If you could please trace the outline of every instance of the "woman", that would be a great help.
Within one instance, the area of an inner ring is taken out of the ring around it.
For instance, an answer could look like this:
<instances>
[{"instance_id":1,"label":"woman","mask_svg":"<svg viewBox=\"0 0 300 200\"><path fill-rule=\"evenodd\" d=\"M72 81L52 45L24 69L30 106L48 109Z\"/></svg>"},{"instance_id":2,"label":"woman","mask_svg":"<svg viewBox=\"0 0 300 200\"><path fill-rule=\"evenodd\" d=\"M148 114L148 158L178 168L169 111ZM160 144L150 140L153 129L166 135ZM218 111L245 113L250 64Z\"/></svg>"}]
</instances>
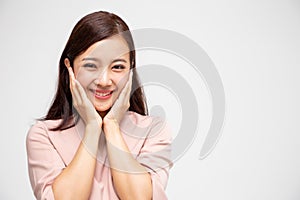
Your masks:
<instances>
[{"instance_id":1,"label":"woman","mask_svg":"<svg viewBox=\"0 0 300 200\"><path fill-rule=\"evenodd\" d=\"M135 66L135 54L133 40L128 27L122 19L111 13L101 11L89 14L81 19L75 26L61 56L59 66L59 78L57 90L54 100L45 118L39 121L30 128L26 140L29 176L34 193L37 199L106 199L167 199L164 190L167 184L168 172L171 166L170 153L171 135L169 129L160 118L147 116L147 106L142 89L139 84Z\"/></svg>"}]
</instances>

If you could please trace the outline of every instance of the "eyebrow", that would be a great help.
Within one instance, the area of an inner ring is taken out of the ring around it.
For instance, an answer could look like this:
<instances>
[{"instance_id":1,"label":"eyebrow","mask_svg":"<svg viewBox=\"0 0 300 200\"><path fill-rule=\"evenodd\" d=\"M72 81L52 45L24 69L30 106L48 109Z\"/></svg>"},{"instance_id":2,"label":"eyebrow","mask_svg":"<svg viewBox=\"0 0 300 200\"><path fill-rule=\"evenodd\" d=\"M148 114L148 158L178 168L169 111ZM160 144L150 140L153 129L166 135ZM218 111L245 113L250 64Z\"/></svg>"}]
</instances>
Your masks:
<instances>
[{"instance_id":1,"label":"eyebrow","mask_svg":"<svg viewBox=\"0 0 300 200\"><path fill-rule=\"evenodd\" d=\"M83 58L82 61L90 60L99 62L101 61L97 58L89 57L85 57L87 58Z\"/></svg>"},{"instance_id":2,"label":"eyebrow","mask_svg":"<svg viewBox=\"0 0 300 200\"><path fill-rule=\"evenodd\" d=\"M127 63L128 62L124 59L114 59L113 62L123 62Z\"/></svg>"},{"instance_id":3,"label":"eyebrow","mask_svg":"<svg viewBox=\"0 0 300 200\"><path fill-rule=\"evenodd\" d=\"M101 62L98 58L90 57L85 57L87 58L83 58L82 61L92 60L93 61ZM119 59L115 59L111 62L115 63L113 62L123 62L127 63L128 62L124 59L118 58Z\"/></svg>"}]
</instances>

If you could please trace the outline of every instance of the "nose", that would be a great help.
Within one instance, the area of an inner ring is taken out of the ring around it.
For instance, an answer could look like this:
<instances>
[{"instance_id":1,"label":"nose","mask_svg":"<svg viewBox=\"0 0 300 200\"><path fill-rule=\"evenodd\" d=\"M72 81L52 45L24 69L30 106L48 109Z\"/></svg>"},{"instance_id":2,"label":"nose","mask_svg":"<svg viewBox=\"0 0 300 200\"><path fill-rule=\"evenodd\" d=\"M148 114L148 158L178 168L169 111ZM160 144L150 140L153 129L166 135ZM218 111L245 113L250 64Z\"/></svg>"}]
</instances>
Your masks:
<instances>
[{"instance_id":1,"label":"nose","mask_svg":"<svg viewBox=\"0 0 300 200\"><path fill-rule=\"evenodd\" d=\"M95 84L100 86L103 87L110 86L112 83L111 76L109 72L107 71L109 70L103 70L97 77L95 81Z\"/></svg>"}]
</instances>

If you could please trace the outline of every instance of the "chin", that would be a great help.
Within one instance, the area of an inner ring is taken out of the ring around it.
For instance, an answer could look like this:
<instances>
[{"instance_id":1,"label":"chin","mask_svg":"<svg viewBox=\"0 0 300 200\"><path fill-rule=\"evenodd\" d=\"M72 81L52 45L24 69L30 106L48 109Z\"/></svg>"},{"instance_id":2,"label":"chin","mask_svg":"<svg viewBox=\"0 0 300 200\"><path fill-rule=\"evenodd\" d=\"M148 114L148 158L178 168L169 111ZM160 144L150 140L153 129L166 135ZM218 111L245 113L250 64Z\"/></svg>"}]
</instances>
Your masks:
<instances>
[{"instance_id":1,"label":"chin","mask_svg":"<svg viewBox=\"0 0 300 200\"><path fill-rule=\"evenodd\" d=\"M108 112L110 110L111 106L102 106L104 105L100 106L95 105L95 110L96 108L97 112Z\"/></svg>"}]
</instances>

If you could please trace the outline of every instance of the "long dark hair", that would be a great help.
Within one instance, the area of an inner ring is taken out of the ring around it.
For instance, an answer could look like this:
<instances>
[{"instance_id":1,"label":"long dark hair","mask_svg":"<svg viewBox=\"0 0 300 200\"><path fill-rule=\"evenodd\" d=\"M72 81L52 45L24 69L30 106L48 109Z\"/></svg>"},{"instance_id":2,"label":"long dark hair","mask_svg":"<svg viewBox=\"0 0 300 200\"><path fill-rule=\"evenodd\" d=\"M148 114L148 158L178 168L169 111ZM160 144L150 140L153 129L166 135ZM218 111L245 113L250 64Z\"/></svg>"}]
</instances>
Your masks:
<instances>
[{"instance_id":1,"label":"long dark hair","mask_svg":"<svg viewBox=\"0 0 300 200\"><path fill-rule=\"evenodd\" d=\"M121 34L127 43L130 50L130 56L131 70L133 71L132 88L135 88L131 92L129 110L136 112L142 115L148 115L147 106L143 90L142 90L136 70L135 56L134 43L128 27L124 21L118 16L112 13L101 11L85 15L75 26L62 53L59 63L59 70L58 85L55 97L51 106L47 114L42 120L51 120L62 119L61 123L56 127L51 130L63 130L74 126L79 121L79 115L74 108L72 102L72 95L69 86L69 77L67 69L64 63L65 58L68 58L72 67L75 58L89 48L92 44L117 34Z\"/></svg>"}]
</instances>

